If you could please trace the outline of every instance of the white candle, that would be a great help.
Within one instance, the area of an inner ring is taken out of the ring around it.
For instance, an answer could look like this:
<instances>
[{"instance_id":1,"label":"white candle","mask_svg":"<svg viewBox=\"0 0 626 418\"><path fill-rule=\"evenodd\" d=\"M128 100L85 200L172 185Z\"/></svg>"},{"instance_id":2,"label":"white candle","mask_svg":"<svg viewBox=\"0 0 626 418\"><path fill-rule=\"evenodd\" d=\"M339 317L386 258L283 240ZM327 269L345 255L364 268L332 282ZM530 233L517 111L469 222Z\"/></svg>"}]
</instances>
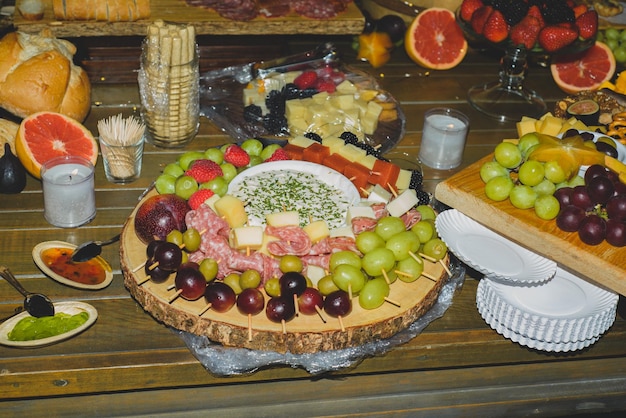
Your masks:
<instances>
[{"instance_id":1,"label":"white candle","mask_svg":"<svg viewBox=\"0 0 626 418\"><path fill-rule=\"evenodd\" d=\"M430 167L438 169L450 169L458 167L461 163L469 124L469 120L464 114L453 109L441 108L437 108L426 111L419 156L419 160Z\"/></svg>"},{"instance_id":2,"label":"white candle","mask_svg":"<svg viewBox=\"0 0 626 418\"><path fill-rule=\"evenodd\" d=\"M44 198L44 216L50 224L61 227L76 227L84 224L92 220L96 215L94 184L94 168L91 162L81 157L55 157L43 165L41 173Z\"/></svg>"}]
</instances>

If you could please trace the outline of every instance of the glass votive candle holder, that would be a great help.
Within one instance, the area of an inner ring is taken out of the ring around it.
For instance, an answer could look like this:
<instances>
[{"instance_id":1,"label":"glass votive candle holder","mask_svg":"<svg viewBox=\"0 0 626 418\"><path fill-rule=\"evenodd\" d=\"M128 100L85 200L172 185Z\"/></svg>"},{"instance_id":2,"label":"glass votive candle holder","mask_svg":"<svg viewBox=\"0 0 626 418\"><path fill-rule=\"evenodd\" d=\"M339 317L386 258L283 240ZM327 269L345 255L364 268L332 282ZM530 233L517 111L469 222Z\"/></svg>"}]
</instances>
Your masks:
<instances>
[{"instance_id":1,"label":"glass votive candle holder","mask_svg":"<svg viewBox=\"0 0 626 418\"><path fill-rule=\"evenodd\" d=\"M456 168L461 164L467 135L469 127L469 120L467 116L458 110L447 108L434 108L429 110L425 113L423 130L419 155L420 162L432 168L444 170Z\"/></svg>"},{"instance_id":2,"label":"glass votive candle holder","mask_svg":"<svg viewBox=\"0 0 626 418\"><path fill-rule=\"evenodd\" d=\"M108 181L114 183L122 184L129 183L139 178L141 173L144 142L143 136L133 143L128 144L123 141L114 142L105 140L101 135L99 138L100 148L103 160L105 174Z\"/></svg>"},{"instance_id":3,"label":"glass votive candle holder","mask_svg":"<svg viewBox=\"0 0 626 418\"><path fill-rule=\"evenodd\" d=\"M77 156L62 156L53 158L42 165L41 173L44 202L44 217L52 225L65 228L77 227L92 221L96 214L94 178L94 167L90 160Z\"/></svg>"}]
</instances>

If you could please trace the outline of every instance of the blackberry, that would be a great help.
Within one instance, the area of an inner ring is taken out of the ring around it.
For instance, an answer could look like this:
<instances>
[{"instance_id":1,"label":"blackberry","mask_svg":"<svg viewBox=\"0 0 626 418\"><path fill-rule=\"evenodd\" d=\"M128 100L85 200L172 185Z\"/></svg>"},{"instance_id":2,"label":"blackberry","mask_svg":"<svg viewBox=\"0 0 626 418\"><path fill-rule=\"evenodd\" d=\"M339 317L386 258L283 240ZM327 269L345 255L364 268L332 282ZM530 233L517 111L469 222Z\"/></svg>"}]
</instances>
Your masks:
<instances>
[{"instance_id":1,"label":"blackberry","mask_svg":"<svg viewBox=\"0 0 626 418\"><path fill-rule=\"evenodd\" d=\"M300 90L299 96L297 97L302 98L308 98L318 93L317 89L313 88L305 88L307 89Z\"/></svg>"},{"instance_id":2,"label":"blackberry","mask_svg":"<svg viewBox=\"0 0 626 418\"><path fill-rule=\"evenodd\" d=\"M284 90L284 96L286 100L290 100L299 98L300 96L300 89L293 83L289 83L285 85Z\"/></svg>"},{"instance_id":3,"label":"blackberry","mask_svg":"<svg viewBox=\"0 0 626 418\"><path fill-rule=\"evenodd\" d=\"M539 6L541 12L546 24L554 24L566 22L575 22L575 17L574 12L567 3L565 0L543 0Z\"/></svg>"},{"instance_id":4,"label":"blackberry","mask_svg":"<svg viewBox=\"0 0 626 418\"><path fill-rule=\"evenodd\" d=\"M256 105L252 104L245 107L243 112L244 120L249 123L259 123L262 119L262 108Z\"/></svg>"},{"instance_id":5,"label":"blackberry","mask_svg":"<svg viewBox=\"0 0 626 418\"><path fill-rule=\"evenodd\" d=\"M267 96L265 100L266 105L270 113L281 114L285 114L285 97L280 91L276 90L272 90Z\"/></svg>"},{"instance_id":6,"label":"blackberry","mask_svg":"<svg viewBox=\"0 0 626 418\"><path fill-rule=\"evenodd\" d=\"M307 132L303 135L307 138L317 142L320 143L322 142L322 137L318 134L314 132Z\"/></svg>"},{"instance_id":7,"label":"blackberry","mask_svg":"<svg viewBox=\"0 0 626 418\"><path fill-rule=\"evenodd\" d=\"M263 117L263 126L269 133L273 134L277 134L286 133L288 129L287 123L287 119L282 115L275 114L273 113L269 113Z\"/></svg>"},{"instance_id":8,"label":"blackberry","mask_svg":"<svg viewBox=\"0 0 626 418\"><path fill-rule=\"evenodd\" d=\"M356 146L364 150L365 150L367 155L372 155L378 158L379 154L379 153L377 149L371 145L366 143L360 142L357 143Z\"/></svg>"},{"instance_id":9,"label":"blackberry","mask_svg":"<svg viewBox=\"0 0 626 418\"><path fill-rule=\"evenodd\" d=\"M359 139L358 139L357 135L351 132L345 131L340 135L340 139L343 139L346 144L353 144L355 145L359 143Z\"/></svg>"},{"instance_id":10,"label":"blackberry","mask_svg":"<svg viewBox=\"0 0 626 418\"><path fill-rule=\"evenodd\" d=\"M421 171L422 170L411 170L411 175L409 188L413 189L418 190L420 189L423 183L423 175Z\"/></svg>"},{"instance_id":11,"label":"blackberry","mask_svg":"<svg viewBox=\"0 0 626 418\"><path fill-rule=\"evenodd\" d=\"M416 192L418 200L418 205L428 205L431 200L431 194L423 190L416 190Z\"/></svg>"},{"instance_id":12,"label":"blackberry","mask_svg":"<svg viewBox=\"0 0 626 418\"><path fill-rule=\"evenodd\" d=\"M526 2L518 0L492 0L491 4L493 8L500 11L503 15L508 24L512 26L518 23L526 16L528 12L529 6Z\"/></svg>"}]
</instances>

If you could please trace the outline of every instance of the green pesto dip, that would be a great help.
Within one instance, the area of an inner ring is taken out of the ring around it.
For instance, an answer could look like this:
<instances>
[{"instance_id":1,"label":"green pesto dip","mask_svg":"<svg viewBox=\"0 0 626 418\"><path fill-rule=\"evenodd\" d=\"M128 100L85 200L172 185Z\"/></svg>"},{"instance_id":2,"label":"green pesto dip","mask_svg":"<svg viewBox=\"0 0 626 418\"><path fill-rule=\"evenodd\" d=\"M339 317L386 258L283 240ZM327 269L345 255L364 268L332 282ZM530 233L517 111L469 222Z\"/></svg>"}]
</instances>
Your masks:
<instances>
[{"instance_id":1,"label":"green pesto dip","mask_svg":"<svg viewBox=\"0 0 626 418\"><path fill-rule=\"evenodd\" d=\"M89 318L89 312L82 312L72 315L61 312L53 316L49 316L37 318L30 316L21 319L9 333L7 338L11 341L26 341L37 340L62 334L77 328L86 322Z\"/></svg>"}]
</instances>

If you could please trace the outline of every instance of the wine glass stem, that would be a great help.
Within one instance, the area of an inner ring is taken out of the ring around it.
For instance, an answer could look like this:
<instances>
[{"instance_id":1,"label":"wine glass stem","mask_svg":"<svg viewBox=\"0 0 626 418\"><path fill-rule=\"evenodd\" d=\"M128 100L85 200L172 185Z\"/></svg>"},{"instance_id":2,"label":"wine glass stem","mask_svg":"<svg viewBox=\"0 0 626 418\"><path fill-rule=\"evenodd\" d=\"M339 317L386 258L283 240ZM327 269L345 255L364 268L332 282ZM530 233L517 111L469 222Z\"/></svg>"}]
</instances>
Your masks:
<instances>
[{"instance_id":1,"label":"wine glass stem","mask_svg":"<svg viewBox=\"0 0 626 418\"><path fill-rule=\"evenodd\" d=\"M501 61L501 69L499 75L502 86L512 90L519 90L523 89L524 75L527 68L526 52L525 48L522 48L514 46L509 46L506 51Z\"/></svg>"}]
</instances>

